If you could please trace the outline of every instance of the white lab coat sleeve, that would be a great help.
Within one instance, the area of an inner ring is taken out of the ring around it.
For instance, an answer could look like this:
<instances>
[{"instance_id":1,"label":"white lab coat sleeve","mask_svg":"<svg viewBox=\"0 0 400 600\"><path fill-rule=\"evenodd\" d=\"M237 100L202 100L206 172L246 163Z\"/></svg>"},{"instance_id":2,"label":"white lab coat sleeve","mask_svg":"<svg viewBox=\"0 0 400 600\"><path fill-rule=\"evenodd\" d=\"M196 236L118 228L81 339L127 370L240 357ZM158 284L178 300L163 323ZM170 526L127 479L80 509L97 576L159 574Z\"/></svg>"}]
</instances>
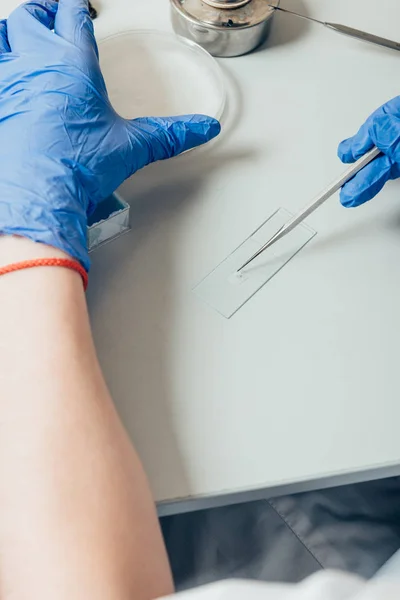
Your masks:
<instances>
[{"instance_id":1,"label":"white lab coat sleeve","mask_svg":"<svg viewBox=\"0 0 400 600\"><path fill-rule=\"evenodd\" d=\"M226 581L185 592L169 597L169 600L400 600L400 580L388 580L382 579L368 583L354 576L333 572L321 572L297 585L273 584L235 580Z\"/></svg>"}]
</instances>

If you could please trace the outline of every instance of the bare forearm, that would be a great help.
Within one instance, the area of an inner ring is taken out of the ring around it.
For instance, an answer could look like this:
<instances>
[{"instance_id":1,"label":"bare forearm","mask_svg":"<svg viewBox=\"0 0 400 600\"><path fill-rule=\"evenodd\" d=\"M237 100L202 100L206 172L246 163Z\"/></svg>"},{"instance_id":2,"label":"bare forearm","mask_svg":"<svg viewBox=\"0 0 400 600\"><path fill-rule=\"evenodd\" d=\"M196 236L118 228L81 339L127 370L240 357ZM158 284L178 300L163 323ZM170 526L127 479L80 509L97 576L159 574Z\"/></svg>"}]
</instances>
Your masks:
<instances>
[{"instance_id":1,"label":"bare forearm","mask_svg":"<svg viewBox=\"0 0 400 600\"><path fill-rule=\"evenodd\" d=\"M45 267L0 277L0 296L1 300L0 329L1 398L0 405L0 577L2 597L9 595L18 600L38 595L42 598L121 598L150 599L170 592L172 588L169 570L147 482L138 459L120 423L103 380L93 346L80 275L66 269ZM55 250L21 240L0 237L0 264L37 257L39 249L46 256L55 256Z\"/></svg>"}]
</instances>

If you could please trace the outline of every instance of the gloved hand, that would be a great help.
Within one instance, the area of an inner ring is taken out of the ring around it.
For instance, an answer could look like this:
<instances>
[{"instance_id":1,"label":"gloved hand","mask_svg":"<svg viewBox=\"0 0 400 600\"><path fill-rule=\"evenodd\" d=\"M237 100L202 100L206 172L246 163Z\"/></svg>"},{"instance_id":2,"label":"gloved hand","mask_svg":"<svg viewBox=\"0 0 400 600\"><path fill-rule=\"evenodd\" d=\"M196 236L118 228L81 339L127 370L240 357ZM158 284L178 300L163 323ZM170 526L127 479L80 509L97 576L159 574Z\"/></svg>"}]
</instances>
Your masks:
<instances>
[{"instance_id":1,"label":"gloved hand","mask_svg":"<svg viewBox=\"0 0 400 600\"><path fill-rule=\"evenodd\" d=\"M118 116L110 104L98 60L97 48L86 0L40 0L29 2L16 9L6 21L0 21L0 233L19 235L60 248L79 261L88 270L89 264L86 240L87 216L99 202L108 196L128 177L147 164L176 155L211 139L220 132L220 124L213 119L199 115L171 118L144 118L128 121Z\"/></svg>"},{"instance_id":2,"label":"gloved hand","mask_svg":"<svg viewBox=\"0 0 400 600\"><path fill-rule=\"evenodd\" d=\"M398 96L373 113L355 136L344 141L339 145L338 154L340 159L345 163L353 163L376 145L383 153L360 172L342 188L340 199L344 207L356 207L368 201L378 194L388 180L400 178L400 96Z\"/></svg>"}]
</instances>

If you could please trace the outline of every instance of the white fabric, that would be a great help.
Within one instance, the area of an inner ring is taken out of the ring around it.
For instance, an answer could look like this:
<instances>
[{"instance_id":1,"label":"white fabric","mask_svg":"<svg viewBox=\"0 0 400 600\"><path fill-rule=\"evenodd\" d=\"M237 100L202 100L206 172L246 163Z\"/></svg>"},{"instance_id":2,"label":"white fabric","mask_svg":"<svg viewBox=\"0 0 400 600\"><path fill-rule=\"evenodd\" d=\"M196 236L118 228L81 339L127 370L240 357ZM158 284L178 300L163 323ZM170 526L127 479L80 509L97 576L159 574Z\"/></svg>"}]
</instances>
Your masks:
<instances>
[{"instance_id":1,"label":"white fabric","mask_svg":"<svg viewBox=\"0 0 400 600\"><path fill-rule=\"evenodd\" d=\"M383 578L367 583L357 577L333 572L325 572L316 574L298 585L256 583L236 580L226 581L181 593L168 598L178 600L400 600L400 581L396 580Z\"/></svg>"}]
</instances>

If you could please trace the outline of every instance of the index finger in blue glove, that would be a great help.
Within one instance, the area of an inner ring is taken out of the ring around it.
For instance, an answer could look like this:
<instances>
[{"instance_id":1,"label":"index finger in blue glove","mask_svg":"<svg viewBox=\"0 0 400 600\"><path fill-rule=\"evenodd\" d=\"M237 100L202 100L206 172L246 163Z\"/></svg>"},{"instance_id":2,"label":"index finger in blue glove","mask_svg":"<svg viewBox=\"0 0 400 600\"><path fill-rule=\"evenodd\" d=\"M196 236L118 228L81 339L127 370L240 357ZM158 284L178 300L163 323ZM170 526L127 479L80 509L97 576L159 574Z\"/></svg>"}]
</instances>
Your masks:
<instances>
[{"instance_id":1,"label":"index finger in blue glove","mask_svg":"<svg viewBox=\"0 0 400 600\"><path fill-rule=\"evenodd\" d=\"M153 162L169 158L205 143L217 136L221 129L220 123L213 118L202 115L189 115L185 116L160 118L143 118L135 119L129 123L129 130L136 143L133 159L132 172L137 170ZM138 142L142 145L142 152L138 152L137 146Z\"/></svg>"},{"instance_id":2,"label":"index finger in blue glove","mask_svg":"<svg viewBox=\"0 0 400 600\"><path fill-rule=\"evenodd\" d=\"M12 12L8 18L7 22L8 38L10 47L13 52L20 53L32 53L41 43L54 41L53 35L51 31L54 26L55 17L57 10L57 2L50 0L43 0L39 1L31 1L21 5Z\"/></svg>"},{"instance_id":3,"label":"index finger in blue glove","mask_svg":"<svg viewBox=\"0 0 400 600\"><path fill-rule=\"evenodd\" d=\"M341 142L338 149L338 156L343 163L353 163L374 147L374 143L370 136L369 127L370 120L363 124L356 135Z\"/></svg>"},{"instance_id":4,"label":"index finger in blue glove","mask_svg":"<svg viewBox=\"0 0 400 600\"><path fill-rule=\"evenodd\" d=\"M338 151L338 155L342 162L348 163L356 161L374 146L376 146L383 152L391 157L393 161L399 161L400 157L399 138L400 140L400 97L396 97L379 108L373 113L361 127L356 135L342 142L339 146Z\"/></svg>"},{"instance_id":5,"label":"index finger in blue glove","mask_svg":"<svg viewBox=\"0 0 400 600\"><path fill-rule=\"evenodd\" d=\"M97 56L98 54L97 45L95 40L93 24L89 13L88 0L59 0L59 5L55 21L55 33L67 41L78 47L82 50L94 50Z\"/></svg>"},{"instance_id":6,"label":"index finger in blue glove","mask_svg":"<svg viewBox=\"0 0 400 600\"><path fill-rule=\"evenodd\" d=\"M10 51L7 34L7 24L6 20L0 20L0 54L5 53L9 53Z\"/></svg>"},{"instance_id":7,"label":"index finger in blue glove","mask_svg":"<svg viewBox=\"0 0 400 600\"><path fill-rule=\"evenodd\" d=\"M374 198L382 189L389 180L399 177L399 168L397 164L393 164L390 158L385 155L377 157L373 162L368 165L346 184L342 189L340 195L340 200L342 205L347 208L357 207Z\"/></svg>"}]
</instances>

